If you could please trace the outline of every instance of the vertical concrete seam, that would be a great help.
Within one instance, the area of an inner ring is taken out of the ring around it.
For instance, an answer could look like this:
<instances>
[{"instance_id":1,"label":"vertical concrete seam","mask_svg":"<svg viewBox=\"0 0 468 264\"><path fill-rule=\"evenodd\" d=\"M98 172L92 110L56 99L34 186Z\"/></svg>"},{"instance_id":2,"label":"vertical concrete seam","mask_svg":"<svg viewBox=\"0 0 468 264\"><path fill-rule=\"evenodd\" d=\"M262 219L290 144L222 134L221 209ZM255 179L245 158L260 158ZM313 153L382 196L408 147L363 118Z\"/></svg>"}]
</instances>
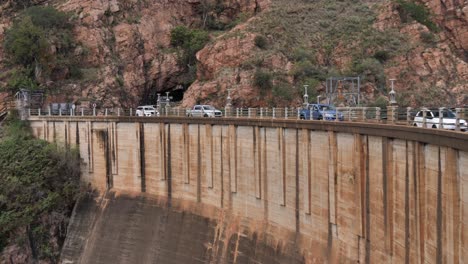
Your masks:
<instances>
[{"instance_id":1,"label":"vertical concrete seam","mask_svg":"<svg viewBox=\"0 0 468 264\"><path fill-rule=\"evenodd\" d=\"M267 170L268 166L267 149L267 129L265 126L263 129L263 161L264 159L263 166L263 176L262 174L263 182L263 188L264 214L264 221L268 221L269 217L269 213L268 194L269 194L268 189L268 181Z\"/></svg>"},{"instance_id":2,"label":"vertical concrete seam","mask_svg":"<svg viewBox=\"0 0 468 264\"><path fill-rule=\"evenodd\" d=\"M237 193L238 183L238 127L239 126L235 125L233 127L234 146L234 191L232 192Z\"/></svg>"},{"instance_id":3,"label":"vertical concrete seam","mask_svg":"<svg viewBox=\"0 0 468 264\"><path fill-rule=\"evenodd\" d=\"M166 164L167 172L167 181L168 201L168 207L170 208L172 205L172 175L171 156L172 152L171 147L171 123L168 123L167 126L167 136L166 135L167 141L167 146L166 150L167 154Z\"/></svg>"},{"instance_id":4,"label":"vertical concrete seam","mask_svg":"<svg viewBox=\"0 0 468 264\"><path fill-rule=\"evenodd\" d=\"M443 214L442 207L442 177L441 152L441 148L439 145L438 150L438 163L437 196L437 217L436 221L437 229L437 241L436 258L436 262L437 264L441 264L443 259L442 244L442 212Z\"/></svg>"},{"instance_id":5,"label":"vertical concrete seam","mask_svg":"<svg viewBox=\"0 0 468 264\"><path fill-rule=\"evenodd\" d=\"M209 124L208 126L209 130L209 134L210 150L210 158L211 176L211 183L209 187L214 188L214 155L213 150L214 152L213 139L213 125Z\"/></svg>"},{"instance_id":6,"label":"vertical concrete seam","mask_svg":"<svg viewBox=\"0 0 468 264\"><path fill-rule=\"evenodd\" d=\"M425 158L424 145L418 143L418 183L418 187L419 211L419 215L418 222L419 226L418 231L419 229L420 253L420 263L425 263L425 257L426 251L425 253L426 231L426 193L425 168L426 170L425 162Z\"/></svg>"},{"instance_id":7,"label":"vertical concrete seam","mask_svg":"<svg viewBox=\"0 0 468 264\"><path fill-rule=\"evenodd\" d=\"M280 138L281 151L280 153L281 157L282 169L282 199L281 204L282 206L286 206L286 180L287 182L286 175L286 165L287 167L286 160L286 150L285 137L286 129L282 128L280 128L280 134L279 132Z\"/></svg>"},{"instance_id":8,"label":"vertical concrete seam","mask_svg":"<svg viewBox=\"0 0 468 264\"><path fill-rule=\"evenodd\" d=\"M141 188L141 192L146 192L146 188L145 161L145 135L144 125L143 123L139 123L138 131L139 133L138 137L139 141L139 154L140 164Z\"/></svg>"},{"instance_id":9,"label":"vertical concrete seam","mask_svg":"<svg viewBox=\"0 0 468 264\"><path fill-rule=\"evenodd\" d=\"M309 130L305 130L306 136L306 144L307 152L306 156L307 168L307 185L306 187L308 191L307 200L308 204L307 205L307 214L311 216L312 210L312 158L311 147L312 149L311 140L311 133Z\"/></svg>"},{"instance_id":10,"label":"vertical concrete seam","mask_svg":"<svg viewBox=\"0 0 468 264\"><path fill-rule=\"evenodd\" d=\"M200 128L200 124L198 124L197 127L198 131L197 136L197 177L197 202L200 203L201 201L201 162L201 139Z\"/></svg>"},{"instance_id":11,"label":"vertical concrete seam","mask_svg":"<svg viewBox=\"0 0 468 264\"><path fill-rule=\"evenodd\" d=\"M409 157L408 153L409 149L408 142L409 141L405 140L405 192L405 263L408 264L410 261L410 206L409 195L410 191L409 186Z\"/></svg>"},{"instance_id":12,"label":"vertical concrete seam","mask_svg":"<svg viewBox=\"0 0 468 264\"><path fill-rule=\"evenodd\" d=\"M221 208L224 208L224 174L223 169L224 171L223 156L223 129L224 128L220 127L220 160L219 158L220 166L220 171L221 189L221 198L220 196L221 202Z\"/></svg>"},{"instance_id":13,"label":"vertical concrete seam","mask_svg":"<svg viewBox=\"0 0 468 264\"><path fill-rule=\"evenodd\" d=\"M300 217L299 196L299 129L296 129L295 142L296 147L295 148L295 208L296 228L296 235L298 236L300 232Z\"/></svg>"},{"instance_id":14,"label":"vertical concrete seam","mask_svg":"<svg viewBox=\"0 0 468 264\"><path fill-rule=\"evenodd\" d=\"M365 138L365 194L365 247L365 263L369 264L370 262L370 253L371 248L370 241L371 236L370 235L371 228L370 227L370 199L369 194L370 190L369 171L369 163L370 165L369 156L369 138L367 135Z\"/></svg>"}]
</instances>

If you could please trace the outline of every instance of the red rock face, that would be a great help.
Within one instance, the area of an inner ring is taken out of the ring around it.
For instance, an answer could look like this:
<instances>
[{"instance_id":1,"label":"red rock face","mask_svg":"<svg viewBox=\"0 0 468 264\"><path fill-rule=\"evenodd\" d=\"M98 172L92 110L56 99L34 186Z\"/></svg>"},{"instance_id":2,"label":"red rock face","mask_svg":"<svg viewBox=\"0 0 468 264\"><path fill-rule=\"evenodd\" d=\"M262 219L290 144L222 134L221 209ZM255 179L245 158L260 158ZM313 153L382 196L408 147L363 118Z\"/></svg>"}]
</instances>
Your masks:
<instances>
[{"instance_id":1,"label":"red rock face","mask_svg":"<svg viewBox=\"0 0 468 264\"><path fill-rule=\"evenodd\" d=\"M81 55L86 80L65 82L56 85L61 87L60 100L76 100L81 97L97 101L100 107L111 107L115 106L132 107L144 101L149 93L169 91L178 86L183 70L177 62L177 54L170 49L170 30L177 25L198 25L204 22L198 7L206 0L172 1L157 0L146 3L141 1L93 0L70 0L60 3L56 1L38 1L53 5L62 10L72 13L75 21L75 38L80 44L75 51L75 55ZM441 1L423 0L435 15L434 19L442 30L434 35L438 41L433 45L422 45L420 35L429 30L418 23L402 24L396 7L392 2L381 1L371 5L382 5L374 27L381 30L396 29L407 35L414 47L406 54L392 58L385 68L386 78L396 78L397 92L411 91L416 93L418 88L445 90L450 104L467 104L466 94L468 33L467 17L468 7L460 1L453 0ZM196 55L199 62L197 78L185 94L182 104L188 106L200 101L221 106L225 105L226 89L234 89L232 95L236 105L253 107L265 105L267 99L252 83L255 70L246 66L254 62L260 50L254 43L255 35L245 28L255 26L257 16L213 40ZM239 13L252 14L269 9L270 0L224 0L225 9L217 15L218 20L226 23L233 20ZM317 63L321 65L333 64L339 70L345 69L351 62L350 52L344 42L342 47L335 47L331 61L326 61L324 50L316 52ZM295 65L280 53L269 54L264 62L274 72L286 75ZM13 15L10 0L0 5L0 41L2 41L4 30L10 26ZM0 45L0 70L5 56ZM291 75L285 77L286 82L292 83ZM61 99L68 93L71 99ZM0 79L0 85L5 84L5 80ZM366 97L373 98L374 94L370 93ZM300 102L300 96L292 103Z\"/></svg>"},{"instance_id":2,"label":"red rock face","mask_svg":"<svg viewBox=\"0 0 468 264\"><path fill-rule=\"evenodd\" d=\"M376 27L382 30L391 28L398 29L404 34L409 37L410 43L413 47L408 53L397 57L392 60L392 66L388 66L385 70L387 77L397 79L395 84L399 92L408 95L409 103L414 106L421 106L417 99L419 93L427 93L434 90L437 96L433 101L434 105L455 105L462 106L468 104L467 94L468 90L468 60L466 50L468 43L468 30L467 17L463 10L468 11L467 6L463 7L458 1L425 1L427 6L435 14L433 18L440 28L441 32L432 32L426 27L416 22L402 24L395 6L391 4L386 5L375 24ZM433 35L436 41L432 44L426 44L423 36Z\"/></svg>"},{"instance_id":3,"label":"red rock face","mask_svg":"<svg viewBox=\"0 0 468 264\"><path fill-rule=\"evenodd\" d=\"M94 98L100 107L110 107L117 106L132 107L144 100L143 96L151 92L169 91L179 84L178 78L183 70L177 63L177 54L170 50L170 32L172 28L178 25L194 26L201 23L202 17L199 10L202 0L178 1L153 1L146 3L139 1L95 0L70 0L63 3L56 1L49 1L51 5L55 5L59 9L71 13L74 18L75 28L75 37L79 45L75 51L75 55L81 55L86 74L91 72L92 77L84 81L62 84L61 89L72 95L69 101L81 97ZM223 12L217 15L217 20L228 23L236 18L239 13L253 14L266 6L265 1L257 0L232 0L223 2L224 8ZM9 26L12 17L1 16L0 21L0 41L3 37L3 29ZM11 5L3 4L0 9L8 10ZM4 57L0 47L0 63ZM76 95L76 90L82 91ZM58 98L64 96L62 92Z\"/></svg>"},{"instance_id":4,"label":"red rock face","mask_svg":"<svg viewBox=\"0 0 468 264\"><path fill-rule=\"evenodd\" d=\"M435 19L439 25L440 25L447 36L448 41L452 43L465 61L468 61L468 56L467 52L468 48L468 6L466 1L452 0L444 0L440 1L422 0L425 4L435 15Z\"/></svg>"}]
</instances>

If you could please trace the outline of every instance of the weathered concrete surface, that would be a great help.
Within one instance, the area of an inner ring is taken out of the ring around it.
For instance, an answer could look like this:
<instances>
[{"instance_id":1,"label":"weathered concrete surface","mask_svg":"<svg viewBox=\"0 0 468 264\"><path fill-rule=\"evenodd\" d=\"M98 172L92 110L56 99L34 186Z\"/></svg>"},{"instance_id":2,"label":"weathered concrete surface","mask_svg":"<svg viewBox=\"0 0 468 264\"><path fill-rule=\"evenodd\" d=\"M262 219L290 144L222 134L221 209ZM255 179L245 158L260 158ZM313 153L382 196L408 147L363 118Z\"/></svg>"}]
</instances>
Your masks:
<instances>
[{"instance_id":1,"label":"weathered concrete surface","mask_svg":"<svg viewBox=\"0 0 468 264\"><path fill-rule=\"evenodd\" d=\"M415 128L340 122L281 121L223 119L217 120L196 119L124 118L67 118L63 119L44 117L30 121L36 137L78 146L84 170L82 179L101 191L107 190L136 198L128 198L107 196L104 204L95 217L84 219L96 219L91 233L82 252L63 258L76 263L135 263L164 262L163 252L182 255L168 260L178 264L195 262L172 244L181 246L191 241L192 256L206 263L247 263L255 261L259 263L289 263L293 262L318 263L462 263L467 259L468 223L468 134ZM164 215L171 216L176 212L193 215L194 223L175 216L169 225L160 221ZM176 242L162 242L165 238L152 233L174 229ZM77 245L84 240L78 237L86 232L78 228L68 244ZM155 253L154 247L167 249Z\"/></svg>"},{"instance_id":2,"label":"weathered concrete surface","mask_svg":"<svg viewBox=\"0 0 468 264\"><path fill-rule=\"evenodd\" d=\"M163 198L158 199L154 197L117 195L109 193L102 197L89 197L79 202L75 211L75 215L69 229L69 235L62 253L62 263L204 263L304 263L300 253L294 251L294 245L279 244L274 248L266 243L267 238L256 233L247 235L243 232L254 232L243 227L241 221L234 216L230 216L214 207L206 206L185 201L173 200L172 206L168 207L167 201Z\"/></svg>"}]
</instances>

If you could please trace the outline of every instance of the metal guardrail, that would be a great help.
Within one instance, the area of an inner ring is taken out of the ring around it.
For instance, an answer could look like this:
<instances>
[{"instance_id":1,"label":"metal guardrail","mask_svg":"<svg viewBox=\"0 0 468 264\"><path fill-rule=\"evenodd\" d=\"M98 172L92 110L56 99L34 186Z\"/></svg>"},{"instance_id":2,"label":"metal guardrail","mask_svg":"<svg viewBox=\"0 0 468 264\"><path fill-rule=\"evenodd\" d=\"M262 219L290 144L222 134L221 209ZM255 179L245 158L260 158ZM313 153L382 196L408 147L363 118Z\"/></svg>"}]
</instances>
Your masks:
<instances>
[{"instance_id":1,"label":"metal guardrail","mask_svg":"<svg viewBox=\"0 0 468 264\"><path fill-rule=\"evenodd\" d=\"M457 108L452 111L457 117L449 119L454 120L453 127L443 120L445 118L439 119L437 123L432 122L433 118L429 117L430 110L426 108L400 108L391 106L385 109L377 107L336 107L337 111L343 116L343 121L352 122L377 123L382 123L400 125L414 126L426 128L434 128L458 130L466 130L461 121L465 122L468 117L468 108ZM222 109L223 117L238 118L277 119L300 119L300 114L301 108L295 107L285 108L236 108ZM125 116L130 117L135 116L135 109L111 108L98 109L96 108L82 108L78 107L73 110L69 109L65 110L61 109L57 109L53 111L50 108L46 109L27 109L28 116ZM176 107L163 107L159 109L159 117L171 116L180 117L188 117L187 111L191 109ZM442 114L445 108L431 110L434 115L438 113ZM415 119L417 113L422 113L422 118ZM327 122L337 122L341 120L335 119ZM143 118L152 118L150 117L140 117Z\"/></svg>"}]
</instances>

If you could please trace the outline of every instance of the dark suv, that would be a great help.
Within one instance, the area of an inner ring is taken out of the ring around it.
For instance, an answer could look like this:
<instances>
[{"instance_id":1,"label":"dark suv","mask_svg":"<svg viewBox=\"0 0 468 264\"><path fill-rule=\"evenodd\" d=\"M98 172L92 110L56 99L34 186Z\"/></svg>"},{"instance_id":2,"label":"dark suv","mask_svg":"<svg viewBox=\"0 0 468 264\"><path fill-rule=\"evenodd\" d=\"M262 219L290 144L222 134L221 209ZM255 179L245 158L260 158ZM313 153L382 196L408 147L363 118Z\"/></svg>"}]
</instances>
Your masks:
<instances>
[{"instance_id":1,"label":"dark suv","mask_svg":"<svg viewBox=\"0 0 468 264\"><path fill-rule=\"evenodd\" d=\"M337 111L335 107L331 105L321 104L308 104L308 105L300 110L300 119L304 119L323 120L336 120L337 116L339 121L343 121L344 117L342 113ZM312 119L311 117L312 114Z\"/></svg>"}]
</instances>

